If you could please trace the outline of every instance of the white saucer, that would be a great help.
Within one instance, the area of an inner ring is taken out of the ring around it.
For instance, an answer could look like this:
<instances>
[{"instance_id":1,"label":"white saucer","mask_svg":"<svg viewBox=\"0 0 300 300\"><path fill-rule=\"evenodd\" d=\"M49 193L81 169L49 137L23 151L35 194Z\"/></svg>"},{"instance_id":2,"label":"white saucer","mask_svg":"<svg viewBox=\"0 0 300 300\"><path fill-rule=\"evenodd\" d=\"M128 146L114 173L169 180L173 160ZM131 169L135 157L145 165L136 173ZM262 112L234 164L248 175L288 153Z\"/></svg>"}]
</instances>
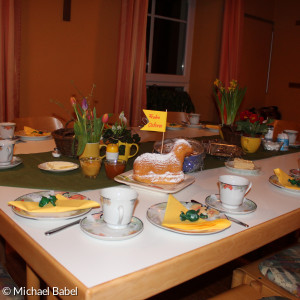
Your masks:
<instances>
[{"instance_id":1,"label":"white saucer","mask_svg":"<svg viewBox=\"0 0 300 300\"><path fill-rule=\"evenodd\" d=\"M296 142L293 144L289 144L289 147L294 148L299 148L300 146L300 142Z\"/></svg>"},{"instance_id":2,"label":"white saucer","mask_svg":"<svg viewBox=\"0 0 300 300\"><path fill-rule=\"evenodd\" d=\"M22 159L16 156L13 156L13 157L12 161L6 164L0 164L0 169L7 169L15 167L22 163Z\"/></svg>"},{"instance_id":3,"label":"white saucer","mask_svg":"<svg viewBox=\"0 0 300 300\"><path fill-rule=\"evenodd\" d=\"M230 209L223 207L223 206L219 198L219 194L211 194L213 195L209 195L205 200L205 203L209 206L216 209L221 212L233 214L248 214L254 212L257 208L257 207L256 203L249 199L245 198L244 199L242 205L235 209Z\"/></svg>"},{"instance_id":4,"label":"white saucer","mask_svg":"<svg viewBox=\"0 0 300 300\"><path fill-rule=\"evenodd\" d=\"M133 237L137 235L142 232L143 228L143 223L140 219L136 217L132 217L131 223L126 228L122 229L115 229L109 228L106 224L103 219L103 213L97 213L90 216L83 218L80 222L80 227L84 233L92 237L97 239L104 240L116 241L128 239Z\"/></svg>"},{"instance_id":5,"label":"white saucer","mask_svg":"<svg viewBox=\"0 0 300 300\"><path fill-rule=\"evenodd\" d=\"M204 126L200 123L198 124L187 124L186 126L190 128L204 128Z\"/></svg>"}]
</instances>

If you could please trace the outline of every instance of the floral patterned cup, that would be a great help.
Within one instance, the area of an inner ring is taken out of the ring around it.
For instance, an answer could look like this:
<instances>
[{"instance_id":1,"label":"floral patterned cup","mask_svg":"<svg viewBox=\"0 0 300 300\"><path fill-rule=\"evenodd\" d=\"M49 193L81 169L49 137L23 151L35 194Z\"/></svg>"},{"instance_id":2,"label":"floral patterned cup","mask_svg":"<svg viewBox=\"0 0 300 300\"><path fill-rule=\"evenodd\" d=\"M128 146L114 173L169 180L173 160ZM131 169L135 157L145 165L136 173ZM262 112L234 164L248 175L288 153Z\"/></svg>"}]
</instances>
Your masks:
<instances>
[{"instance_id":1,"label":"floral patterned cup","mask_svg":"<svg viewBox=\"0 0 300 300\"><path fill-rule=\"evenodd\" d=\"M252 182L251 182L247 179L243 177L230 175L223 175L219 177L220 199L222 203L222 206L229 209L235 209L242 205L245 194L249 191L252 185Z\"/></svg>"},{"instance_id":2,"label":"floral patterned cup","mask_svg":"<svg viewBox=\"0 0 300 300\"><path fill-rule=\"evenodd\" d=\"M135 190L129 187L118 186L102 189L101 192L100 197L104 220L107 226L114 229L122 229L127 227L131 221L133 214L134 209L138 194Z\"/></svg>"},{"instance_id":3,"label":"floral patterned cup","mask_svg":"<svg viewBox=\"0 0 300 300\"><path fill-rule=\"evenodd\" d=\"M14 136L15 128L16 124L15 123L7 122L3 122L5 123L0 123L0 135L2 139L12 139Z\"/></svg>"}]
</instances>

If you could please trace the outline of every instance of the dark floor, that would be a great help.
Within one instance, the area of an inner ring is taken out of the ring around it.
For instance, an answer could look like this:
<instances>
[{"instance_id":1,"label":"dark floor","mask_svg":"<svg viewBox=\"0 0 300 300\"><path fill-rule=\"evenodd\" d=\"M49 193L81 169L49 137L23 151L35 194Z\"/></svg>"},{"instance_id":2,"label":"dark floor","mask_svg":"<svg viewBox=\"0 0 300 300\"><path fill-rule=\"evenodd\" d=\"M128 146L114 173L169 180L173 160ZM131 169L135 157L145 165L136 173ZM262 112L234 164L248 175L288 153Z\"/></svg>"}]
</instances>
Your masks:
<instances>
[{"instance_id":1,"label":"dark floor","mask_svg":"<svg viewBox=\"0 0 300 300\"><path fill-rule=\"evenodd\" d=\"M171 289L150 298L148 300L163 300L167 299L186 300L204 300L230 289L232 272L234 269L280 250L296 242L298 238L297 233L292 233L250 253L202 275L197 277ZM26 281L26 268L25 263L22 259L13 249L8 246L6 256L6 267L18 286L25 287Z\"/></svg>"}]
</instances>

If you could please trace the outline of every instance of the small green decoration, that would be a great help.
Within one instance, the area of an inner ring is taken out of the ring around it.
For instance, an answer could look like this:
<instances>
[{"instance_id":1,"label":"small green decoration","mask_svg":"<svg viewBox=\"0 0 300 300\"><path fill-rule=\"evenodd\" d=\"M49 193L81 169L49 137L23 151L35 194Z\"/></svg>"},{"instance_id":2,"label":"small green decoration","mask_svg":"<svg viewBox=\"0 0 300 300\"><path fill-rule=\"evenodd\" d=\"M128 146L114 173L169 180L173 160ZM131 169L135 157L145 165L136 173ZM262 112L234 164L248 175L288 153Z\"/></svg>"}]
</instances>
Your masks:
<instances>
[{"instance_id":1,"label":"small green decoration","mask_svg":"<svg viewBox=\"0 0 300 300\"><path fill-rule=\"evenodd\" d=\"M292 179L288 179L289 182L293 185L298 185L296 186L300 187L300 180Z\"/></svg>"},{"instance_id":2,"label":"small green decoration","mask_svg":"<svg viewBox=\"0 0 300 300\"><path fill-rule=\"evenodd\" d=\"M56 202L57 199L56 196L52 195L51 194L48 198L44 196L43 195L39 203L39 207L43 207L49 203L50 203L54 206L56 206L55 202Z\"/></svg>"}]
</instances>

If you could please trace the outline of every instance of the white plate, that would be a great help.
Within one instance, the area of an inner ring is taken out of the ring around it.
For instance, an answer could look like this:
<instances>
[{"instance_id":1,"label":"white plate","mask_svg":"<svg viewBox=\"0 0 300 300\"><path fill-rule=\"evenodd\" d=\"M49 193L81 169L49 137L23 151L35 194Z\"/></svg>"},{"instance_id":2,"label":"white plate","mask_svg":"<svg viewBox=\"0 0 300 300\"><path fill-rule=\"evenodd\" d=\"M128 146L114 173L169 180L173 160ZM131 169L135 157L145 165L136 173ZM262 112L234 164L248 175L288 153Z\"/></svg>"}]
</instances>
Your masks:
<instances>
[{"instance_id":1,"label":"white plate","mask_svg":"<svg viewBox=\"0 0 300 300\"><path fill-rule=\"evenodd\" d=\"M269 182L275 186L282 189L282 190L296 194L300 194L300 189L298 190L285 187L279 182L277 177L276 175L272 175L269 179Z\"/></svg>"},{"instance_id":2,"label":"white plate","mask_svg":"<svg viewBox=\"0 0 300 300\"><path fill-rule=\"evenodd\" d=\"M194 182L195 178L189 175L185 174L184 177L184 181L180 183L176 184L159 185L157 184L150 184L139 182L133 179L133 170L130 170L115 177L114 180L118 182L123 183L127 185L134 186L136 187L154 191L156 192L169 193L175 193L183 189Z\"/></svg>"},{"instance_id":3,"label":"white plate","mask_svg":"<svg viewBox=\"0 0 300 300\"><path fill-rule=\"evenodd\" d=\"M40 220L47 220L68 219L78 217L83 215L91 211L91 208L72 211L56 213L35 213L29 212L19 209L15 207L12 207L13 212L19 216L26 218ZM64 192L42 191L38 191L40 192L35 192L18 197L15 201L20 201L39 202L42 196L48 197L54 193L56 194L60 193L64 196L69 198L78 199L85 199L89 200L89 198L77 193L68 192Z\"/></svg>"},{"instance_id":4,"label":"white plate","mask_svg":"<svg viewBox=\"0 0 300 300\"><path fill-rule=\"evenodd\" d=\"M137 235L142 232L143 228L143 222L136 217L132 217L130 224L126 228L122 229L115 229L109 228L106 224L103 219L103 213L97 213L83 218L80 222L80 227L84 233L92 237L97 239L104 240L116 241L128 239L133 237Z\"/></svg>"},{"instance_id":5,"label":"white plate","mask_svg":"<svg viewBox=\"0 0 300 300\"><path fill-rule=\"evenodd\" d=\"M50 133L50 135L42 136L32 136L24 135L26 134L22 131L20 131L15 133L16 137L23 141L39 141L49 139L53 138L52 137Z\"/></svg>"},{"instance_id":6,"label":"white plate","mask_svg":"<svg viewBox=\"0 0 300 300\"><path fill-rule=\"evenodd\" d=\"M223 207L223 206L219 198L219 194L212 194L214 195L210 195L205 199L205 203L210 207L214 208L219 211L224 213L237 214L248 214L254 212L257 208L257 207L256 203L249 199L245 198L244 199L242 205L235 209L230 209Z\"/></svg>"},{"instance_id":7,"label":"white plate","mask_svg":"<svg viewBox=\"0 0 300 300\"><path fill-rule=\"evenodd\" d=\"M255 165L255 169L252 170L242 169L235 168L233 167L234 165L233 161L226 161L225 164L226 168L232 172L235 173L243 175L259 175L261 168L260 168L256 166Z\"/></svg>"},{"instance_id":8,"label":"white plate","mask_svg":"<svg viewBox=\"0 0 300 300\"><path fill-rule=\"evenodd\" d=\"M38 167L39 168L46 171L53 172L64 172L73 170L79 168L79 165L75 163L63 161L50 161L52 162L47 162L39 164Z\"/></svg>"},{"instance_id":9,"label":"white plate","mask_svg":"<svg viewBox=\"0 0 300 300\"><path fill-rule=\"evenodd\" d=\"M289 147L294 148L300 148L300 142L296 142L293 144L289 144Z\"/></svg>"},{"instance_id":10,"label":"white plate","mask_svg":"<svg viewBox=\"0 0 300 300\"><path fill-rule=\"evenodd\" d=\"M183 234L192 235L204 235L211 234L223 231L229 228L230 226L228 228L215 230L207 230L191 231L187 231L171 228L166 227L162 225L166 209L167 203L168 202L162 202L164 203L159 203L152 206L148 208L147 213L146 215L148 220L154 225L160 228L170 231ZM189 202L181 202L181 204L185 206L189 210L192 205L195 205L195 203ZM219 215L213 218L209 218L206 220L212 220L218 218L224 218L226 217L222 214Z\"/></svg>"},{"instance_id":11,"label":"white plate","mask_svg":"<svg viewBox=\"0 0 300 300\"><path fill-rule=\"evenodd\" d=\"M0 164L0 169L7 169L15 167L22 163L22 159L16 156L13 156L13 157L12 161L8 164Z\"/></svg>"},{"instance_id":12,"label":"white plate","mask_svg":"<svg viewBox=\"0 0 300 300\"><path fill-rule=\"evenodd\" d=\"M199 123L200 124L187 124L186 126L190 128L200 128L198 129L203 128L205 127L203 125Z\"/></svg>"}]
</instances>

